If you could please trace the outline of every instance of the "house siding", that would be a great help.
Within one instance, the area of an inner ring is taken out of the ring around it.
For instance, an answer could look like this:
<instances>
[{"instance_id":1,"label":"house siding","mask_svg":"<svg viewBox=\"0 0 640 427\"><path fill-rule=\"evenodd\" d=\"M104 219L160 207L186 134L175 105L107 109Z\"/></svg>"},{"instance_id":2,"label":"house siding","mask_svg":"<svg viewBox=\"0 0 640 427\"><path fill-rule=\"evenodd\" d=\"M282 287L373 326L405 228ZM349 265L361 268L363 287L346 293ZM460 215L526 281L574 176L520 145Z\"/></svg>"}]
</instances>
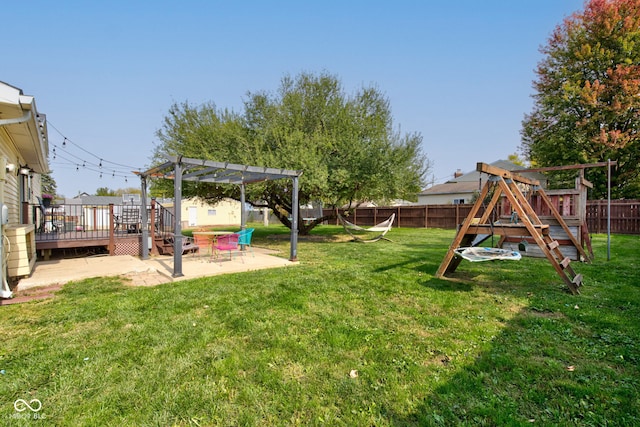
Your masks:
<instances>
[{"instance_id":1,"label":"house siding","mask_svg":"<svg viewBox=\"0 0 640 427\"><path fill-rule=\"evenodd\" d=\"M417 205L437 205L454 204L454 201L457 200L464 199L464 203L470 203L475 195L472 193L449 193L445 194L439 194L423 195L419 195Z\"/></svg>"}]
</instances>

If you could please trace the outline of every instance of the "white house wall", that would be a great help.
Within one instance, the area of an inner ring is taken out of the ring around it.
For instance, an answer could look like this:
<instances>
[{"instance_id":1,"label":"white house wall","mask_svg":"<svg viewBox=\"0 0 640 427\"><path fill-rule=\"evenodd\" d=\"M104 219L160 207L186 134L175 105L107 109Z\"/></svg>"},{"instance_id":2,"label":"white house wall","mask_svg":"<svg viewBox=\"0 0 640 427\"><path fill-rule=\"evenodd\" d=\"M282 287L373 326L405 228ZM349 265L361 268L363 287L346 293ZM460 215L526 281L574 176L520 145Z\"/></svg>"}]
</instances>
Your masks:
<instances>
[{"instance_id":1,"label":"white house wall","mask_svg":"<svg viewBox=\"0 0 640 427\"><path fill-rule=\"evenodd\" d=\"M223 200L215 205L209 205L195 199L184 199L181 204L181 208L182 228L190 228L208 226L240 226L241 222L241 206L240 202L230 199ZM189 217L190 210L195 208L195 224L190 224ZM172 206L169 204L163 203L164 206Z\"/></svg>"},{"instance_id":2,"label":"white house wall","mask_svg":"<svg viewBox=\"0 0 640 427\"><path fill-rule=\"evenodd\" d=\"M464 203L471 203L474 194L466 193L448 193L446 194L422 195L418 195L418 205L428 205L449 204L453 204L455 200L464 199Z\"/></svg>"}]
</instances>

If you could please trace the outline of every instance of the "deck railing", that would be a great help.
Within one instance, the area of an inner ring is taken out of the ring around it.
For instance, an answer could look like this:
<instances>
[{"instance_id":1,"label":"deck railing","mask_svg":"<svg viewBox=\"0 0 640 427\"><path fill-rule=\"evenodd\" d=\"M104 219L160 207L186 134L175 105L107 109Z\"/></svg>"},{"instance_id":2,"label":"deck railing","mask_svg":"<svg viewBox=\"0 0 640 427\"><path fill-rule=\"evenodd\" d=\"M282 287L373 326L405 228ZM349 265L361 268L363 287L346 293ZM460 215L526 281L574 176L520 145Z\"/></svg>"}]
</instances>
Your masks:
<instances>
[{"instance_id":1,"label":"deck railing","mask_svg":"<svg viewBox=\"0 0 640 427\"><path fill-rule=\"evenodd\" d=\"M63 204L46 207L39 205L31 205L36 231L36 241L87 240L108 239L111 235L114 238L129 237L133 234L140 234L143 229L142 218L140 206L125 204L120 205L110 204ZM173 213L158 203L153 202L147 208L147 220L145 225L151 236L163 236L173 231L174 217Z\"/></svg>"}]
</instances>

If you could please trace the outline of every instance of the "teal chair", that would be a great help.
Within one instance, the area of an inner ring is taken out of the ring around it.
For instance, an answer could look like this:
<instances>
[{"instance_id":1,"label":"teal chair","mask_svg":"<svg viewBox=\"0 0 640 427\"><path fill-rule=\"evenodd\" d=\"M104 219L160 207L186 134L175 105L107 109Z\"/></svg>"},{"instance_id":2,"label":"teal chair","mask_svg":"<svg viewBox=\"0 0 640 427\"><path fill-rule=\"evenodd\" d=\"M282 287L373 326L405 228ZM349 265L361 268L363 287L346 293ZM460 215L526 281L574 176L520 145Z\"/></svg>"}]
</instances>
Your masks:
<instances>
[{"instance_id":1,"label":"teal chair","mask_svg":"<svg viewBox=\"0 0 640 427\"><path fill-rule=\"evenodd\" d=\"M254 228L248 228L238 232L238 244L244 251L248 248L251 252L252 256L256 257L255 256L252 249L251 245L252 235L254 231Z\"/></svg>"}]
</instances>

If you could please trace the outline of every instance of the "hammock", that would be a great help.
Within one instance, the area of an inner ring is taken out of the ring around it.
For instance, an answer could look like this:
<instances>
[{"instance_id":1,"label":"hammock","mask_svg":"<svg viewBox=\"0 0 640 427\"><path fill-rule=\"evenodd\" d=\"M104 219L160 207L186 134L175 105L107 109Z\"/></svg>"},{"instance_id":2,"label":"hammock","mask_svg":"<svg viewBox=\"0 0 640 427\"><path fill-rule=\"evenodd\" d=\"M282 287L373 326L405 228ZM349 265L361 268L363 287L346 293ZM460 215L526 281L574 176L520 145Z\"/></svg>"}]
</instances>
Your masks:
<instances>
[{"instance_id":1,"label":"hammock","mask_svg":"<svg viewBox=\"0 0 640 427\"><path fill-rule=\"evenodd\" d=\"M493 260L521 260L521 255L519 252L506 249L483 247L462 247L455 250L455 254L471 262L477 262Z\"/></svg>"},{"instance_id":2,"label":"hammock","mask_svg":"<svg viewBox=\"0 0 640 427\"><path fill-rule=\"evenodd\" d=\"M367 228L361 227L348 221L338 213L338 218L341 222L346 232L353 237L353 240L366 243L375 242L381 239L392 241L384 236L392 227L395 217L395 212L386 220L374 226ZM378 233L370 237L371 233Z\"/></svg>"}]
</instances>

